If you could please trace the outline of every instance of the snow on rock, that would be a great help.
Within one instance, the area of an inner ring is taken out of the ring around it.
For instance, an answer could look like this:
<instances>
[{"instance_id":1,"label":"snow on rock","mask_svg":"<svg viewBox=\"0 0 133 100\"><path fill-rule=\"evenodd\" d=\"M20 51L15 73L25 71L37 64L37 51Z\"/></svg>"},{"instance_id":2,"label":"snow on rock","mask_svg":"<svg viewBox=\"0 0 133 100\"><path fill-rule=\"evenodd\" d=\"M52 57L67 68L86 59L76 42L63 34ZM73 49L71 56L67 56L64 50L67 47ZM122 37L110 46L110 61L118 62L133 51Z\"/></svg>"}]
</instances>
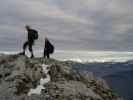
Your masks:
<instances>
[{"instance_id":1,"label":"snow on rock","mask_svg":"<svg viewBox=\"0 0 133 100\"><path fill-rule=\"evenodd\" d=\"M28 91L28 96L31 96L33 94L39 94L37 95L41 94L41 91L46 88L43 86L50 81L50 75L48 74L50 67L49 69L50 65L48 65L42 64L41 67L42 65L43 73L46 74L46 78L43 78L43 76L40 80L40 84L34 89L30 89L29 93Z\"/></svg>"}]
</instances>

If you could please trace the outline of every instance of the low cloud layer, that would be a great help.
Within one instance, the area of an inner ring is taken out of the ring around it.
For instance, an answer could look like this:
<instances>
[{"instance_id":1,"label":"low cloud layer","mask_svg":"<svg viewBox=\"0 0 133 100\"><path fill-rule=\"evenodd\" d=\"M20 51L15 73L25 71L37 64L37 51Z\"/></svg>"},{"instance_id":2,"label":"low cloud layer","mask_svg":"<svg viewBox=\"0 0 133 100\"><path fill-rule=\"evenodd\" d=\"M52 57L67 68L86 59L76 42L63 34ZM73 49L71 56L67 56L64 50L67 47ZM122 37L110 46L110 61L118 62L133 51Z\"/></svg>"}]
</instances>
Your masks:
<instances>
[{"instance_id":1,"label":"low cloud layer","mask_svg":"<svg viewBox=\"0 0 133 100\"><path fill-rule=\"evenodd\" d=\"M132 13L133 5L132 7L133 1L131 0L4 0L0 2L0 46L3 47L1 50L8 50L8 48L14 49L15 48L21 48L22 43L25 41L26 33L24 29L25 23L30 25L38 30L40 35L40 39L37 43L38 47L43 47L44 36L48 36L58 49L72 49L95 50L115 50L113 51L121 50L132 51L133 49L133 12Z\"/></svg>"}]
</instances>

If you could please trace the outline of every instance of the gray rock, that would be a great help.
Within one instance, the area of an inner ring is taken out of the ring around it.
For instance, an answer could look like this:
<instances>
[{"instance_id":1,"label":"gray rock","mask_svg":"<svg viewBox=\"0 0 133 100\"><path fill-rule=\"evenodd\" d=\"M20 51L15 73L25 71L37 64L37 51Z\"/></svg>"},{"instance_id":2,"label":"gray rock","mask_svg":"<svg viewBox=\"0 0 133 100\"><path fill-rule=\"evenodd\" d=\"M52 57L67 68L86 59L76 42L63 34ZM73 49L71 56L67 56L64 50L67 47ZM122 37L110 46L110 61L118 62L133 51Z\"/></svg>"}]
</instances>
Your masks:
<instances>
[{"instance_id":1,"label":"gray rock","mask_svg":"<svg viewBox=\"0 0 133 100\"><path fill-rule=\"evenodd\" d=\"M52 59L48 60L44 60L43 58L39 58L31 59L24 56L14 55L2 55L1 53L0 58L0 100L123 100L119 97L113 97L110 93L108 96L108 90L109 88L104 80L100 79L98 79L94 76L92 72L79 72L79 73L73 70L70 63L64 62L60 62L56 60ZM50 75L51 81L45 85L45 88L40 95L34 95L28 96L27 94L31 88L35 88L39 83L40 78L42 77L46 77L47 76L42 73L42 69L41 64L50 64L50 69L49 73Z\"/></svg>"},{"instance_id":2,"label":"gray rock","mask_svg":"<svg viewBox=\"0 0 133 100\"><path fill-rule=\"evenodd\" d=\"M95 100L101 100L103 99L90 88L87 88L86 85L80 82L72 81L65 81L63 82L56 82L50 83L49 88L48 86L48 91L51 95L52 97L56 98L57 95L59 97L57 98L62 97L67 98L71 97L81 100L80 98L84 98L84 100L90 99L93 98Z\"/></svg>"},{"instance_id":3,"label":"gray rock","mask_svg":"<svg viewBox=\"0 0 133 100\"><path fill-rule=\"evenodd\" d=\"M83 78L89 81L95 80L96 78L94 76L93 72L84 71L80 71L82 72L79 72L80 76L85 77Z\"/></svg>"}]
</instances>

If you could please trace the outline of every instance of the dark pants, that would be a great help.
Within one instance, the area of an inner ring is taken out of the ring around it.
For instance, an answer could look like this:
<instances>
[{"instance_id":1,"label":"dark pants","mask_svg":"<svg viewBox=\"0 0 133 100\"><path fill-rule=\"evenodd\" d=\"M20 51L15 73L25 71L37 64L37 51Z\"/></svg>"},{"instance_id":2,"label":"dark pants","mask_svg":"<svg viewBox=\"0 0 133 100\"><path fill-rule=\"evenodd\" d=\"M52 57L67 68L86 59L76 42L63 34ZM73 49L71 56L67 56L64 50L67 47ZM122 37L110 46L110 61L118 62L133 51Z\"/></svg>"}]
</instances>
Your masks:
<instances>
[{"instance_id":1,"label":"dark pants","mask_svg":"<svg viewBox=\"0 0 133 100\"><path fill-rule=\"evenodd\" d=\"M47 58L45 57L50 58L50 56L48 50L44 49L44 58Z\"/></svg>"},{"instance_id":2,"label":"dark pants","mask_svg":"<svg viewBox=\"0 0 133 100\"><path fill-rule=\"evenodd\" d=\"M29 50L31 54L31 56L35 56L33 55L33 51L32 47L34 44L34 40L29 40L31 41L26 41L23 46L23 52L25 53L26 48L29 47Z\"/></svg>"}]
</instances>

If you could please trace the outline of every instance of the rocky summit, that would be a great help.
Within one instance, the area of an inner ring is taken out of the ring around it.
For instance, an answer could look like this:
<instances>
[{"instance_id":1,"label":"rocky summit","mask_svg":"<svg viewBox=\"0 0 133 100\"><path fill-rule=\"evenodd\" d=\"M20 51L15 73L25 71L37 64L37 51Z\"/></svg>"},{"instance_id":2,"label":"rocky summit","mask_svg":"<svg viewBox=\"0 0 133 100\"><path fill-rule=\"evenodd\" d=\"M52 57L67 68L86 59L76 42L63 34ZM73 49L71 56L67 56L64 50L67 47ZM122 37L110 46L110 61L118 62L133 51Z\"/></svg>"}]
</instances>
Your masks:
<instances>
[{"instance_id":1,"label":"rocky summit","mask_svg":"<svg viewBox=\"0 0 133 100\"><path fill-rule=\"evenodd\" d=\"M7 55L1 54L0 57L0 100L123 100L118 94L111 90L103 79L97 78L94 76L92 72L85 72L87 71L78 72L72 69L71 62L63 62L52 59L46 60L48 59L38 58L31 59L27 57L18 55Z\"/></svg>"}]
</instances>

